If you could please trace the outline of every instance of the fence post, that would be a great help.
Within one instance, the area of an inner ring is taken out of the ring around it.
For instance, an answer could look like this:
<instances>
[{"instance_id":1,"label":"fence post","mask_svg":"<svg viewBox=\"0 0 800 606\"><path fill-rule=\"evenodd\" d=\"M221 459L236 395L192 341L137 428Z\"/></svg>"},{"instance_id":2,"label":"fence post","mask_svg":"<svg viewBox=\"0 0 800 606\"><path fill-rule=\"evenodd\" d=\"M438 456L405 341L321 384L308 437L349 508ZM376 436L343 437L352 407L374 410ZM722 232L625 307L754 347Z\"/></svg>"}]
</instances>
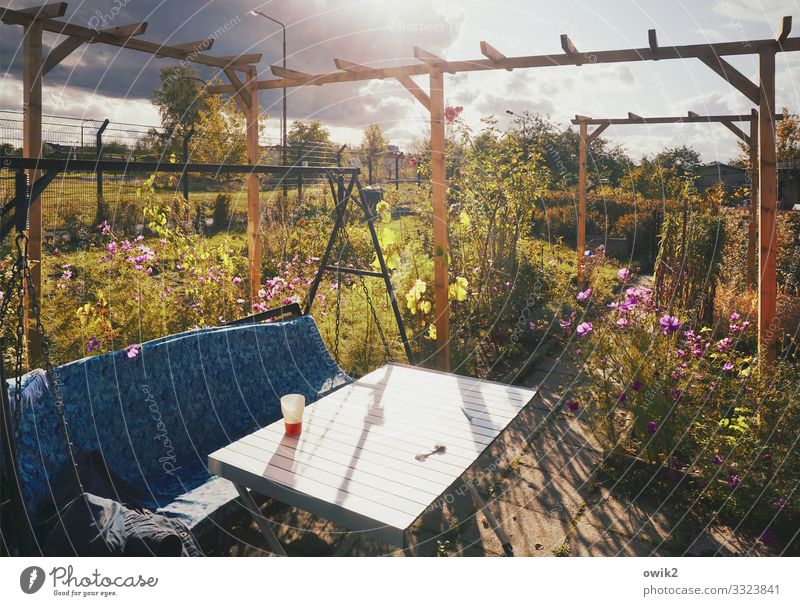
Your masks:
<instances>
[{"instance_id":1,"label":"fence post","mask_svg":"<svg viewBox=\"0 0 800 606\"><path fill-rule=\"evenodd\" d=\"M402 153L398 153L395 157L395 182L396 190L399 190L399 163L400 159L403 155Z\"/></svg>"},{"instance_id":2,"label":"fence post","mask_svg":"<svg viewBox=\"0 0 800 606\"><path fill-rule=\"evenodd\" d=\"M341 146L338 150L336 155L337 167L341 167L342 165L342 154L345 148L346 148L346 144Z\"/></svg>"},{"instance_id":3,"label":"fence post","mask_svg":"<svg viewBox=\"0 0 800 606\"><path fill-rule=\"evenodd\" d=\"M302 170L299 170L297 175L298 195L298 202L302 197L303 181L303 177ZM302 166L302 161L305 145L306 147L306 141L300 144L298 151L298 155L296 163L296 166Z\"/></svg>"},{"instance_id":4,"label":"fence post","mask_svg":"<svg viewBox=\"0 0 800 606\"><path fill-rule=\"evenodd\" d=\"M102 160L103 146L102 136L104 131L110 123L109 119L105 119L96 134L96 147L95 151L96 163L96 176L97 198L97 214L96 221L99 225L104 219L105 213L103 195L103 174L100 168L100 161Z\"/></svg>"},{"instance_id":5,"label":"fence post","mask_svg":"<svg viewBox=\"0 0 800 606\"><path fill-rule=\"evenodd\" d=\"M183 142L183 148L182 152L183 156L184 171L182 173L182 179L183 197L188 203L189 197L189 176L185 169L186 165L189 160L189 143L195 132L193 125L190 130L184 135Z\"/></svg>"},{"instance_id":6,"label":"fence post","mask_svg":"<svg viewBox=\"0 0 800 606\"><path fill-rule=\"evenodd\" d=\"M368 151L368 182L371 186L373 183L373 168L372 153Z\"/></svg>"}]
</instances>

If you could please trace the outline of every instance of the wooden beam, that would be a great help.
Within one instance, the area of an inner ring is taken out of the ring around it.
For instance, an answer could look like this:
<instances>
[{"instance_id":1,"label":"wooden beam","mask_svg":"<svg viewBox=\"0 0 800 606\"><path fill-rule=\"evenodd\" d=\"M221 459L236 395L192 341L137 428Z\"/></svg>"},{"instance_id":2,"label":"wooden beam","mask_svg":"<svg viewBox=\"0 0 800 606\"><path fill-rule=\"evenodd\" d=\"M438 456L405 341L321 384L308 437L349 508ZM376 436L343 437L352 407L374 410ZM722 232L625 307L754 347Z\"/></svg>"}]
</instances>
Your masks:
<instances>
[{"instance_id":1,"label":"wooden beam","mask_svg":"<svg viewBox=\"0 0 800 606\"><path fill-rule=\"evenodd\" d=\"M334 58L333 61L337 69L357 73L366 73L372 70L370 67L363 65L339 58Z\"/></svg>"},{"instance_id":2,"label":"wooden beam","mask_svg":"<svg viewBox=\"0 0 800 606\"><path fill-rule=\"evenodd\" d=\"M409 76L401 76L396 79L430 112L431 110L431 103L430 98Z\"/></svg>"},{"instance_id":3,"label":"wooden beam","mask_svg":"<svg viewBox=\"0 0 800 606\"><path fill-rule=\"evenodd\" d=\"M761 48L759 55L760 102L759 107L759 194L760 204L759 227L760 244L759 251L759 309L758 318L759 340L759 352L768 363L775 361L778 326L776 320L777 298L776 254L777 250L776 231L777 189L776 145L774 116L775 96L775 64L776 48Z\"/></svg>"},{"instance_id":4,"label":"wooden beam","mask_svg":"<svg viewBox=\"0 0 800 606\"><path fill-rule=\"evenodd\" d=\"M648 41L650 50L654 60L658 60L658 50L659 50L656 29L648 29Z\"/></svg>"},{"instance_id":5,"label":"wooden beam","mask_svg":"<svg viewBox=\"0 0 800 606\"><path fill-rule=\"evenodd\" d=\"M261 258L260 225L261 218L259 192L259 176L254 172L250 172L247 177L247 218L248 270L250 294L252 302L256 300L261 278ZM257 80L257 69L252 65L246 73L245 92L249 97L247 111L244 112L246 117L246 134L247 160L249 165L257 165L259 161L258 139L259 135L259 110Z\"/></svg>"},{"instance_id":6,"label":"wooden beam","mask_svg":"<svg viewBox=\"0 0 800 606\"><path fill-rule=\"evenodd\" d=\"M749 146L750 142L750 138L748 134L744 133L745 132L733 123L732 121L723 120L719 122L728 129L742 141Z\"/></svg>"},{"instance_id":7,"label":"wooden beam","mask_svg":"<svg viewBox=\"0 0 800 606\"><path fill-rule=\"evenodd\" d=\"M669 116L643 117L632 114L635 117L617 118L592 118L584 116L578 116L571 120L572 124L579 124L581 120L585 120L589 126L596 125L640 125L644 123L651 125L658 124L693 123L705 123L729 121L730 122L750 122L751 118L751 114L710 115L702 116L690 111L688 116ZM775 114L775 120L780 120L784 119L783 114Z\"/></svg>"},{"instance_id":8,"label":"wooden beam","mask_svg":"<svg viewBox=\"0 0 800 606\"><path fill-rule=\"evenodd\" d=\"M240 71L247 71L248 67L258 64L260 62L263 55L260 53L245 53L247 54L235 55L226 55L214 57L227 63L231 67Z\"/></svg>"},{"instance_id":9,"label":"wooden beam","mask_svg":"<svg viewBox=\"0 0 800 606\"><path fill-rule=\"evenodd\" d=\"M23 156L30 158L40 158L42 154L42 68L43 60L42 37L43 30L40 19L27 23L23 36ZM41 198L30 199L28 232L29 242L28 258L31 270L31 280L37 300L41 302L42 290L42 274L41 270L42 250L42 209ZM26 284L25 321L31 363L38 363L41 350L41 335L37 332L35 319L31 316L30 293ZM29 170L28 180L31 185L42 174L37 170Z\"/></svg>"},{"instance_id":10,"label":"wooden beam","mask_svg":"<svg viewBox=\"0 0 800 606\"><path fill-rule=\"evenodd\" d=\"M792 27L792 16L783 16L781 24L781 29L776 39L779 44L782 44L788 37L791 31Z\"/></svg>"},{"instance_id":11,"label":"wooden beam","mask_svg":"<svg viewBox=\"0 0 800 606\"><path fill-rule=\"evenodd\" d=\"M43 75L49 72L76 50L85 43L92 42L78 37L68 37L49 51L44 61L42 69ZM113 35L121 39L127 39L133 36L141 35L145 33L148 26L148 22L141 22L105 29L100 31L108 34Z\"/></svg>"},{"instance_id":12,"label":"wooden beam","mask_svg":"<svg viewBox=\"0 0 800 606\"><path fill-rule=\"evenodd\" d=\"M449 282L448 253L448 213L446 195L445 148L444 93L444 81L443 72L435 67L430 74L431 151L431 179L433 218L434 291L437 369L449 373L451 364L450 351L449 304L448 296Z\"/></svg>"},{"instance_id":13,"label":"wooden beam","mask_svg":"<svg viewBox=\"0 0 800 606\"><path fill-rule=\"evenodd\" d=\"M69 55L83 45L86 41L82 39L73 37L68 37L49 51L43 62L42 69L43 76L54 68Z\"/></svg>"},{"instance_id":14,"label":"wooden beam","mask_svg":"<svg viewBox=\"0 0 800 606\"><path fill-rule=\"evenodd\" d=\"M753 109L750 124L750 139L749 150L750 170L749 174L750 190L748 237L746 253L746 262L747 268L746 277L748 290L755 291L758 284L758 262L757 249L759 214L759 173L758 169L759 159L758 147L759 143L758 131L759 127L758 114L757 110Z\"/></svg>"},{"instance_id":15,"label":"wooden beam","mask_svg":"<svg viewBox=\"0 0 800 606\"><path fill-rule=\"evenodd\" d=\"M112 35L119 38L126 39L135 36L143 35L146 31L148 26L148 22L139 22L100 30L101 32Z\"/></svg>"},{"instance_id":16,"label":"wooden beam","mask_svg":"<svg viewBox=\"0 0 800 606\"><path fill-rule=\"evenodd\" d=\"M171 45L172 47L188 53L192 53L209 50L213 47L215 40L209 37L203 39ZM257 61L251 63L257 63Z\"/></svg>"},{"instance_id":17,"label":"wooden beam","mask_svg":"<svg viewBox=\"0 0 800 606\"><path fill-rule=\"evenodd\" d=\"M499 63L508 58L500 52L487 42L485 41L480 41L480 49L482 54L490 60L496 63ZM506 67L504 69L509 72L512 71L512 68Z\"/></svg>"},{"instance_id":18,"label":"wooden beam","mask_svg":"<svg viewBox=\"0 0 800 606\"><path fill-rule=\"evenodd\" d=\"M567 55L571 56L575 56L579 54L579 52L576 47L567 34L560 34L560 41L562 49Z\"/></svg>"},{"instance_id":19,"label":"wooden beam","mask_svg":"<svg viewBox=\"0 0 800 606\"><path fill-rule=\"evenodd\" d=\"M578 195L577 238L577 287L582 290L584 281L583 270L585 247L586 200L587 198L587 149L588 145L587 126L587 121L581 121L579 125L579 151L578 166L579 172Z\"/></svg>"},{"instance_id":20,"label":"wooden beam","mask_svg":"<svg viewBox=\"0 0 800 606\"><path fill-rule=\"evenodd\" d=\"M234 97L241 111L247 116L251 108L251 95L245 84L240 80L234 69L227 68L222 71L229 80L234 88Z\"/></svg>"},{"instance_id":21,"label":"wooden beam","mask_svg":"<svg viewBox=\"0 0 800 606\"><path fill-rule=\"evenodd\" d=\"M305 81L309 82L315 78L314 75L304 72L275 65L271 65L270 68L273 75L281 78L292 79L299 81Z\"/></svg>"},{"instance_id":22,"label":"wooden beam","mask_svg":"<svg viewBox=\"0 0 800 606\"><path fill-rule=\"evenodd\" d=\"M447 63L444 59L426 50L416 46L413 46L413 56L420 61L429 64L440 64Z\"/></svg>"},{"instance_id":23,"label":"wooden beam","mask_svg":"<svg viewBox=\"0 0 800 606\"><path fill-rule=\"evenodd\" d=\"M751 101L757 105L759 101L759 95L758 86L745 76L729 63L721 57L698 57L701 61L733 86L743 94Z\"/></svg>"},{"instance_id":24,"label":"wooden beam","mask_svg":"<svg viewBox=\"0 0 800 606\"><path fill-rule=\"evenodd\" d=\"M57 2L35 7L30 7L18 9L20 12L31 16L38 20L41 19L50 19L63 17L65 15L68 4L65 2Z\"/></svg>"},{"instance_id":25,"label":"wooden beam","mask_svg":"<svg viewBox=\"0 0 800 606\"><path fill-rule=\"evenodd\" d=\"M253 54L229 58L219 58L170 46L133 38L124 39L109 33L50 18L36 19L32 16L22 11L0 7L0 19L3 23L27 26L34 21L40 24L43 30L71 37L78 37L92 43L103 43L113 46L130 49L160 57L167 57L220 68L231 67L239 71L249 70L249 64L259 62L261 54Z\"/></svg>"},{"instance_id":26,"label":"wooden beam","mask_svg":"<svg viewBox=\"0 0 800 606\"><path fill-rule=\"evenodd\" d=\"M597 126L592 133L588 134L587 143L590 144L599 137L601 133L605 131L605 130L611 125L607 123Z\"/></svg>"},{"instance_id":27,"label":"wooden beam","mask_svg":"<svg viewBox=\"0 0 800 606\"><path fill-rule=\"evenodd\" d=\"M576 57L569 56L564 53L543 55L508 57L499 63L485 58L456 61L446 61L440 65L442 69L450 73L484 71L510 68L514 69L576 65L584 61L586 56L591 56L593 64L603 64L650 61L655 59L648 47L643 48L611 50L586 52ZM658 60L727 56L750 55L758 53L761 47L775 47L775 38L772 39L686 45L679 46L659 47ZM312 84L318 85L379 79L395 78L399 75L415 76L429 73L432 65L428 63L416 63L389 67L376 68L368 72L337 71L318 75ZM276 78L259 82L259 89L263 90L304 86L310 84L289 79ZM800 37L787 39L779 48L779 52L800 51ZM223 90L218 92L231 92Z\"/></svg>"}]
</instances>

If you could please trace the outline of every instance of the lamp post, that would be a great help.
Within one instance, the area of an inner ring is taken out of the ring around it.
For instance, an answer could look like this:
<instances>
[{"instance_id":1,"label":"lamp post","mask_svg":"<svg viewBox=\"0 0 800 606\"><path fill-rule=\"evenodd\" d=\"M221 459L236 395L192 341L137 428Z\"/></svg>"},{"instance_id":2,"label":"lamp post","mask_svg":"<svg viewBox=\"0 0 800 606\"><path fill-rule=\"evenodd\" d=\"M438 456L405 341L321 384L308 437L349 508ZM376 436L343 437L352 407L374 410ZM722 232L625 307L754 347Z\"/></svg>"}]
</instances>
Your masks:
<instances>
[{"instance_id":1,"label":"lamp post","mask_svg":"<svg viewBox=\"0 0 800 606\"><path fill-rule=\"evenodd\" d=\"M286 164L287 129L287 111L286 88L282 88L282 112L281 143L283 150L283 163ZM282 48L283 52L282 57L282 67L286 69L286 28L284 24L276 19L258 10L251 10L249 14L256 16L260 16L269 20L275 23L281 27L283 35Z\"/></svg>"}]
</instances>

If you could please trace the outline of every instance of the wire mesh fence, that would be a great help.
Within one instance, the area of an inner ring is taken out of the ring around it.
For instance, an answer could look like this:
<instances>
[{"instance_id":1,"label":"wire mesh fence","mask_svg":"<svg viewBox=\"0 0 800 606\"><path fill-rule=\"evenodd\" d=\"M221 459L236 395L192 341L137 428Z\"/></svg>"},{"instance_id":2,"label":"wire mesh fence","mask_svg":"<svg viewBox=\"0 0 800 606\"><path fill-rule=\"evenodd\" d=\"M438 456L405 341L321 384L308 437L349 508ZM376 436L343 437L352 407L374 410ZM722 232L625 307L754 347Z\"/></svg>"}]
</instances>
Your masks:
<instances>
[{"instance_id":1,"label":"wire mesh fence","mask_svg":"<svg viewBox=\"0 0 800 606\"><path fill-rule=\"evenodd\" d=\"M245 133L169 132L158 126L48 115L42 115L42 157L75 160L115 160L129 162L146 162L238 164L245 163ZM109 220L125 231L139 230L143 222L141 202L138 195L144 182L151 175L129 171L111 173L98 171L63 171L48 187L42 197L42 220L45 235L88 229L102 220ZM368 184L399 188L401 183L420 182L416 158L390 145L388 150L372 153L345 145L325 142L307 142L289 146L260 146L258 165L355 167L360 169L363 181ZM200 215L211 215L222 206L228 208L230 227L246 224L246 174L208 173L158 176L153 184L160 196L184 196ZM311 194L327 195L318 178L301 172L287 178L259 175L262 200L268 201L276 195L288 199L299 200ZM0 156L23 156L23 113L18 111L0 110ZM0 168L0 194L5 201L13 196L14 176L11 171Z\"/></svg>"}]
</instances>

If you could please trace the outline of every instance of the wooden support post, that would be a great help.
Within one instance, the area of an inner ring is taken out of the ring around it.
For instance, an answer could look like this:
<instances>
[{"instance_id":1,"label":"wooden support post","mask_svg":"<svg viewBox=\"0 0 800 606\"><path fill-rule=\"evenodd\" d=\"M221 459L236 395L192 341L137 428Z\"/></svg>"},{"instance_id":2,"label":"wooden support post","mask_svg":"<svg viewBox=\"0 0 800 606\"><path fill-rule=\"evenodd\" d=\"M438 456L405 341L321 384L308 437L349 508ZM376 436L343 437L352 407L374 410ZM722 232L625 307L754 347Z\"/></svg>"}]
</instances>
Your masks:
<instances>
[{"instance_id":1,"label":"wooden support post","mask_svg":"<svg viewBox=\"0 0 800 606\"><path fill-rule=\"evenodd\" d=\"M578 195L577 238L577 284L580 289L583 285L583 266L585 247L585 232L586 210L587 186L587 163L588 131L587 122L583 120L579 124L579 157L578 162L579 172Z\"/></svg>"},{"instance_id":2,"label":"wooden support post","mask_svg":"<svg viewBox=\"0 0 800 606\"><path fill-rule=\"evenodd\" d=\"M446 195L444 99L444 78L441 69L434 67L430 72L431 153L431 177L432 193L435 290L434 294L437 355L437 369L449 372L451 367L448 288L449 284L448 269L448 213Z\"/></svg>"},{"instance_id":3,"label":"wooden support post","mask_svg":"<svg viewBox=\"0 0 800 606\"><path fill-rule=\"evenodd\" d=\"M251 299L254 301L260 288L261 268L260 223L259 177L256 173L249 173L247 180L247 216L248 270ZM249 99L249 107L241 107L246 115L246 128L247 162L251 165L256 165L259 161L258 141L259 131L258 121L259 117L259 110L257 80L257 71L255 67L249 67L246 73L246 81L245 85Z\"/></svg>"},{"instance_id":4,"label":"wooden support post","mask_svg":"<svg viewBox=\"0 0 800 606\"><path fill-rule=\"evenodd\" d=\"M25 26L23 42L23 156L30 158L41 158L42 142L42 66L43 62L42 41L42 26L38 21L34 21ZM31 268L31 277L37 300L42 303L42 273L41 269L42 251L42 211L41 198L30 199L29 214L29 246L28 257ZM41 335L36 331L34 319L30 317L29 296L26 296L25 310L26 316L26 327L29 351L31 361L38 360L41 350ZM41 172L31 170L28 177L31 187Z\"/></svg>"},{"instance_id":5,"label":"wooden support post","mask_svg":"<svg viewBox=\"0 0 800 606\"><path fill-rule=\"evenodd\" d=\"M750 170L750 192L748 238L746 259L747 267L747 288L754 291L758 283L757 243L759 215L758 211L759 193L759 142L758 130L759 126L757 110L753 109L750 124L750 139L749 148Z\"/></svg>"},{"instance_id":6,"label":"wooden support post","mask_svg":"<svg viewBox=\"0 0 800 606\"><path fill-rule=\"evenodd\" d=\"M759 194L760 204L759 227L760 240L759 257L759 312L758 317L759 339L759 351L769 363L775 360L778 327L776 321L777 302L776 259L776 219L777 185L776 150L774 109L775 101L775 66L776 44L774 48L762 48L759 52L759 163Z\"/></svg>"}]
</instances>

